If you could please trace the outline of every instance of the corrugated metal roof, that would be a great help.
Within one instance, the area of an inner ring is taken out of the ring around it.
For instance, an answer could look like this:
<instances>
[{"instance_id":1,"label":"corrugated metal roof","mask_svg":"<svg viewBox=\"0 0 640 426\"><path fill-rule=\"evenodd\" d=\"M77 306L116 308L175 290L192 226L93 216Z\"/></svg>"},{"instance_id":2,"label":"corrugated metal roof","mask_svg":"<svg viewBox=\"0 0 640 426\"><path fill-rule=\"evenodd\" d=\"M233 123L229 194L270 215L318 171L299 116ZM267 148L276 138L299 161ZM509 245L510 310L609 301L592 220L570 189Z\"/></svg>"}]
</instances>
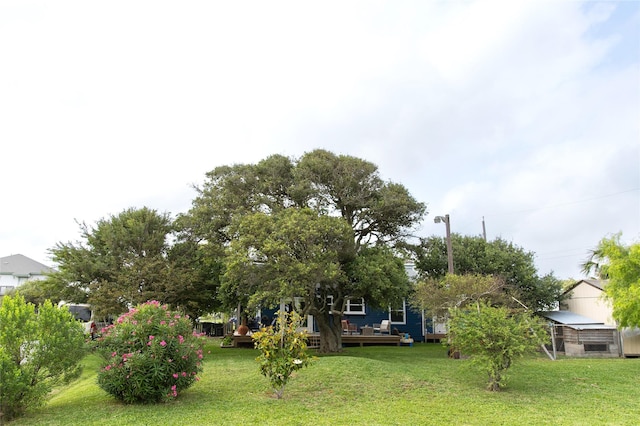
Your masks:
<instances>
[{"instance_id":1,"label":"corrugated metal roof","mask_svg":"<svg viewBox=\"0 0 640 426\"><path fill-rule=\"evenodd\" d=\"M542 313L542 316L558 323L568 325L600 325L604 326L604 323L598 321L575 313L568 311L548 311Z\"/></svg>"},{"instance_id":2,"label":"corrugated metal roof","mask_svg":"<svg viewBox=\"0 0 640 426\"><path fill-rule=\"evenodd\" d=\"M599 323L597 324L565 324L566 327L577 330L599 330L606 329L615 330L616 328L615 326L605 325L603 323Z\"/></svg>"}]
</instances>

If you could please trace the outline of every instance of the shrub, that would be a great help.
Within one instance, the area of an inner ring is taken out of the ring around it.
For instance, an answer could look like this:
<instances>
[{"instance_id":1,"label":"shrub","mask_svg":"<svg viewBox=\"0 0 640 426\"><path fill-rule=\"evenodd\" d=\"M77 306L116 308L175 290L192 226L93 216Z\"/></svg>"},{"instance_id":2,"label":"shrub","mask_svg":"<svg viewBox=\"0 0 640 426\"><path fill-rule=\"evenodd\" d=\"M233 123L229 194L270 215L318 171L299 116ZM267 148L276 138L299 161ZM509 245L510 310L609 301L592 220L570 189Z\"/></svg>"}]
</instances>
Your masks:
<instances>
[{"instance_id":1,"label":"shrub","mask_svg":"<svg viewBox=\"0 0 640 426\"><path fill-rule=\"evenodd\" d=\"M256 359L260 366L261 373L268 378L277 398L283 398L284 388L293 372L310 364L312 360L307 351L306 332L296 331L302 321L298 313L292 312L291 314L279 313L277 330L272 326L264 328L253 334L254 346L262 353Z\"/></svg>"},{"instance_id":2,"label":"shrub","mask_svg":"<svg viewBox=\"0 0 640 426\"><path fill-rule=\"evenodd\" d=\"M449 333L450 343L453 348L471 356L472 362L488 374L488 390L497 391L506 384L506 373L514 359L522 356L527 352L532 351L547 341L549 336L541 320L533 317L526 312L513 312L505 307L493 307L483 303L478 303L476 307L469 306L468 310L456 309L450 309Z\"/></svg>"},{"instance_id":3,"label":"shrub","mask_svg":"<svg viewBox=\"0 0 640 426\"><path fill-rule=\"evenodd\" d=\"M80 374L79 362L86 352L82 327L66 309L59 309L47 300L36 309L34 305L26 302L22 296L18 295L14 297L5 296L0 307L0 416L4 415L3 420L9 420L22 414L29 408L43 405L49 392L55 384L72 380Z\"/></svg>"},{"instance_id":4,"label":"shrub","mask_svg":"<svg viewBox=\"0 0 640 426\"><path fill-rule=\"evenodd\" d=\"M149 301L131 310L117 319L116 323L102 330L102 337L98 339L97 347L104 360L102 367L98 374L98 383L101 388L118 399L126 403L152 403L166 401L177 397L180 392L199 380L197 374L202 371L202 349L204 342L200 335L194 333L188 316L169 310L167 305L162 305L156 301Z\"/></svg>"}]
</instances>

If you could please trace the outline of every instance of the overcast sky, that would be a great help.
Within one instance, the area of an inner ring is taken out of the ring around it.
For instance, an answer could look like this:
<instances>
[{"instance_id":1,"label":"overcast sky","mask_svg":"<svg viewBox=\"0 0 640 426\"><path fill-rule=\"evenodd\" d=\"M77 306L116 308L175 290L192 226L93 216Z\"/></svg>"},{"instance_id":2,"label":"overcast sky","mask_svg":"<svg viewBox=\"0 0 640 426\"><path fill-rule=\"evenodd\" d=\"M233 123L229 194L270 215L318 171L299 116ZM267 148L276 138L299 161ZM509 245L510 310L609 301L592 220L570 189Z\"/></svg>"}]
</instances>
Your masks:
<instances>
[{"instance_id":1,"label":"overcast sky","mask_svg":"<svg viewBox=\"0 0 640 426\"><path fill-rule=\"evenodd\" d=\"M445 235L444 224L434 224L433 216L450 214L452 232L479 236L484 216L488 240L501 237L535 254L540 274L553 271L558 278L581 278L580 265L601 238L620 231L626 244L640 239L640 2L531 1L455 2L416 1L214 2L112 1L108 2L3 0L0 6L0 257L19 253L51 266L49 251L57 242L79 239L77 220L90 224L131 207L147 207L175 215L188 210L195 195L191 185L204 183L205 173L222 164L253 163L275 153L296 158L318 147L377 163L383 179L404 184L430 210L415 235Z\"/></svg>"}]
</instances>

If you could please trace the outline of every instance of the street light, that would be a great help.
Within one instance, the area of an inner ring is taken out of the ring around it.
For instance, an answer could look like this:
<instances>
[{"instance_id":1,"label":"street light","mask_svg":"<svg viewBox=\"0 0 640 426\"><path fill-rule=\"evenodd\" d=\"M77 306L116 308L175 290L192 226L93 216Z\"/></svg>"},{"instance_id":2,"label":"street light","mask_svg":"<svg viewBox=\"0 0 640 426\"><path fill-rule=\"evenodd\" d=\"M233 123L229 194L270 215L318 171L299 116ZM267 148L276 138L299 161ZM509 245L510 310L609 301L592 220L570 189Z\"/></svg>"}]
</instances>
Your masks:
<instances>
[{"instance_id":1,"label":"street light","mask_svg":"<svg viewBox=\"0 0 640 426\"><path fill-rule=\"evenodd\" d=\"M451 238L450 231L450 219L448 213L444 216L437 216L433 219L435 223L439 223L444 222L446 226L446 239L447 247L448 269L448 274L454 274L453 263L453 258Z\"/></svg>"}]
</instances>

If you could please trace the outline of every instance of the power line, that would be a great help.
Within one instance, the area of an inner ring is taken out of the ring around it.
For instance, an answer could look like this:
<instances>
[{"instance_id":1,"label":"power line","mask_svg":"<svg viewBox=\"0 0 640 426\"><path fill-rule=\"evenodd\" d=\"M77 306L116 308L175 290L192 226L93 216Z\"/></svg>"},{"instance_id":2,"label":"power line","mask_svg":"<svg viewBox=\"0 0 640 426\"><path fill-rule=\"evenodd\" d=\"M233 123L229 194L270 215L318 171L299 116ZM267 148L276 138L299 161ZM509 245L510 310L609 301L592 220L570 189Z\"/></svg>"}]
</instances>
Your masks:
<instances>
[{"instance_id":1,"label":"power line","mask_svg":"<svg viewBox=\"0 0 640 426\"><path fill-rule=\"evenodd\" d=\"M548 257L536 257L537 260L549 260L562 258L573 257L578 257L578 256L587 258L588 257L588 253L581 253L577 254L563 255L558 256Z\"/></svg>"},{"instance_id":2,"label":"power line","mask_svg":"<svg viewBox=\"0 0 640 426\"><path fill-rule=\"evenodd\" d=\"M494 213L485 216L498 216L529 212L552 208L562 207L602 199L611 197L631 192L640 191L640 188L634 188L636 189L631 189L614 193L599 196L585 199L550 205L539 207L508 212Z\"/></svg>"}]
</instances>

